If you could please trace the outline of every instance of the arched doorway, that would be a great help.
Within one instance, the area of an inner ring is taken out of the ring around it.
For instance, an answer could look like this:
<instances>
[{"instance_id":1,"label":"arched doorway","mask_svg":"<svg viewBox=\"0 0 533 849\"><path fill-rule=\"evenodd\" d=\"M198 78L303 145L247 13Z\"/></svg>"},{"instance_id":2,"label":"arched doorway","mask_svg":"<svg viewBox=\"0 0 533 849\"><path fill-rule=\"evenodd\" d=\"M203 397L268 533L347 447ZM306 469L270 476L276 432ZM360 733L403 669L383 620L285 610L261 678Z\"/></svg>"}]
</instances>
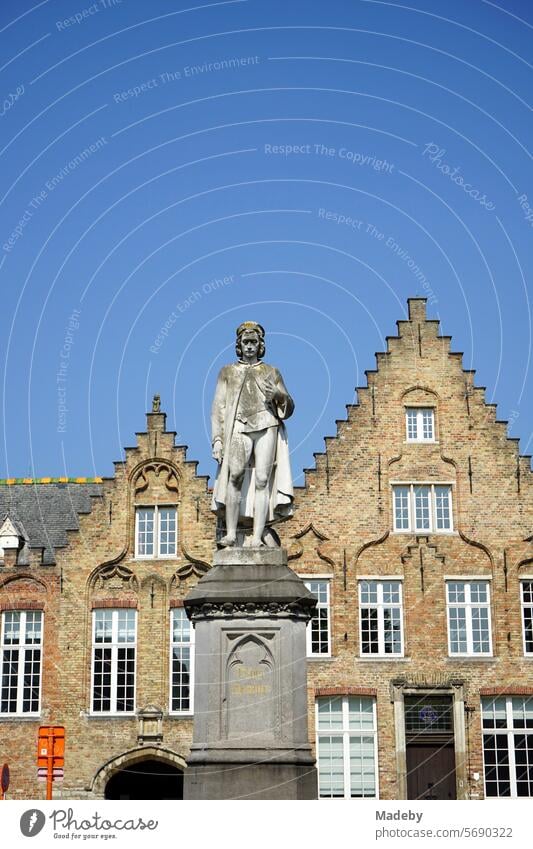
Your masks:
<instances>
[{"instance_id":1,"label":"arched doorway","mask_svg":"<svg viewBox=\"0 0 533 849\"><path fill-rule=\"evenodd\" d=\"M183 799L183 771L164 761L149 758L129 764L114 772L105 785L105 798L116 800L139 800L143 799L164 800L170 800Z\"/></svg>"}]
</instances>

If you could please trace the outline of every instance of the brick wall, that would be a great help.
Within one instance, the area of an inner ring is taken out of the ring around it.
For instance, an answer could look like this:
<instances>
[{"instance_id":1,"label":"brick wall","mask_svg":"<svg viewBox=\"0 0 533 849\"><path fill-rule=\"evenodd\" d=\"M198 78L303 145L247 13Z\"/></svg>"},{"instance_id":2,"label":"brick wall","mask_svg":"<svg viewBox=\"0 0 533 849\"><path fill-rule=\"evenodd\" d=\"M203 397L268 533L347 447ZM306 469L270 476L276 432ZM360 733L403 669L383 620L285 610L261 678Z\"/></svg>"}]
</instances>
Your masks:
<instances>
[{"instance_id":1,"label":"brick wall","mask_svg":"<svg viewBox=\"0 0 533 849\"><path fill-rule=\"evenodd\" d=\"M495 406L486 404L483 389L474 387L472 372L463 370L461 355L450 352L450 338L438 336L438 323L426 319L424 299L409 300L409 320L398 322L398 335L387 339L387 352L377 354L377 370L367 372L368 386L358 389L358 404L348 407L347 418L337 422L337 435L326 438L326 450L316 455L316 468L307 471L305 486L297 490L295 517L278 527L292 567L301 575L331 575L332 658L309 661L309 734L314 745L314 697L349 694L375 696L377 704L380 796L391 800L401 795L393 704L394 690L461 692L466 704L464 727L469 760L460 773L460 796L483 796L483 782L473 782L472 773L482 773L480 694L533 692L532 660L523 657L519 593L519 575L533 572L531 477L529 459L518 457L517 441L506 438L506 424L496 421ZM11 798L43 798L44 785L36 781L36 739L38 724L60 724L66 727L65 781L54 786L56 797L83 798L100 795L114 764L141 758L138 717L90 717L91 611L96 607L134 607L138 612L136 709L155 706L162 711L162 738L154 744L165 760L180 765L187 756L192 734L192 719L169 717L169 617L211 561L216 528L206 478L196 476L196 463L187 461L184 446L174 446L174 434L166 431L163 413L150 413L146 432L137 434L137 445L126 449L126 461L116 464L115 477L103 481L103 496L94 499L91 513L80 517L80 530L69 532L68 546L58 549L56 566L0 566L0 608L41 605L45 611L45 656L41 718L37 721L0 719L0 758L10 763L12 777ZM448 657L444 576L485 575L491 586L493 657L460 659ZM360 658L358 578L391 575L403 577L405 657L383 660ZM391 481L452 482L454 534L393 533ZM165 560L135 559L135 506L155 504L179 506L179 557ZM405 406L431 406L435 409L436 443L408 444L405 437Z\"/></svg>"}]
</instances>

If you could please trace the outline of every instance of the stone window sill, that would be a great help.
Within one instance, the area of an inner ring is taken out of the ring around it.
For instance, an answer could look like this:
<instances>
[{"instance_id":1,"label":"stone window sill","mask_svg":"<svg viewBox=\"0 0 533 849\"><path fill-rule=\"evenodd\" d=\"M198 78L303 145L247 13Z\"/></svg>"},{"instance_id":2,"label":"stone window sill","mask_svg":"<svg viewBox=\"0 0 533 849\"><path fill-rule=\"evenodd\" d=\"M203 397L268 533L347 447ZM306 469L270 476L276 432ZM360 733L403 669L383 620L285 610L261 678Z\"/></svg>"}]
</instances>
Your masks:
<instances>
[{"instance_id":1,"label":"stone window sill","mask_svg":"<svg viewBox=\"0 0 533 849\"><path fill-rule=\"evenodd\" d=\"M376 662L379 663L389 663L408 662L412 662L412 658L408 656L389 657L377 656L359 656L355 659L364 663Z\"/></svg>"},{"instance_id":2,"label":"stone window sill","mask_svg":"<svg viewBox=\"0 0 533 849\"><path fill-rule=\"evenodd\" d=\"M98 714L87 711L81 711L80 716L87 719L96 720L135 720L139 718L137 712L119 713L106 713Z\"/></svg>"},{"instance_id":3,"label":"stone window sill","mask_svg":"<svg viewBox=\"0 0 533 849\"><path fill-rule=\"evenodd\" d=\"M474 663L496 663L500 662L500 658L495 656L476 657L469 655L464 655L462 656L455 656L453 657L447 656L444 658L446 663L465 663L469 664Z\"/></svg>"},{"instance_id":4,"label":"stone window sill","mask_svg":"<svg viewBox=\"0 0 533 849\"><path fill-rule=\"evenodd\" d=\"M42 718L41 714L28 715L24 714L18 715L0 715L0 723L7 722L41 722Z\"/></svg>"}]
</instances>

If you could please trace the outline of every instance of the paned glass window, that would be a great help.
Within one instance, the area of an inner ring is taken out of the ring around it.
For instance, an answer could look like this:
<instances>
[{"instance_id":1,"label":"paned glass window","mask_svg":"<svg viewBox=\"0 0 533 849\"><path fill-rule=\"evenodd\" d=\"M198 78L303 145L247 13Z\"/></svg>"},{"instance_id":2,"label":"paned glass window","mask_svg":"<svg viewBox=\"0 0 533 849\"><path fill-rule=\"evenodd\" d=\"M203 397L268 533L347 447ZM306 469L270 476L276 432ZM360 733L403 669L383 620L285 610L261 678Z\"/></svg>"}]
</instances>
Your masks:
<instances>
[{"instance_id":1,"label":"paned glass window","mask_svg":"<svg viewBox=\"0 0 533 849\"><path fill-rule=\"evenodd\" d=\"M193 713L193 683L194 661L194 630L183 608L174 608L171 612L171 649L170 694L171 700L170 709L171 713Z\"/></svg>"},{"instance_id":2,"label":"paned glass window","mask_svg":"<svg viewBox=\"0 0 533 849\"><path fill-rule=\"evenodd\" d=\"M521 582L521 593L522 615L524 643L524 653L527 655L533 655L533 580L525 580Z\"/></svg>"},{"instance_id":3,"label":"paned glass window","mask_svg":"<svg viewBox=\"0 0 533 849\"><path fill-rule=\"evenodd\" d=\"M435 442L434 411L432 408L406 408L406 435L407 441L414 442Z\"/></svg>"},{"instance_id":4,"label":"paned glass window","mask_svg":"<svg viewBox=\"0 0 533 849\"><path fill-rule=\"evenodd\" d=\"M307 628L307 655L312 656L327 655L331 655L330 638L330 585L329 580L305 580L304 583L317 599L317 605L315 613L309 622Z\"/></svg>"},{"instance_id":5,"label":"paned glass window","mask_svg":"<svg viewBox=\"0 0 533 849\"><path fill-rule=\"evenodd\" d=\"M443 533L453 531L452 500L452 487L448 484L422 484L415 483L409 484L393 485L393 525L395 531L409 531L415 533Z\"/></svg>"},{"instance_id":6,"label":"paned glass window","mask_svg":"<svg viewBox=\"0 0 533 849\"><path fill-rule=\"evenodd\" d=\"M126 713L135 711L136 612L132 609L95 609L93 615L92 713Z\"/></svg>"},{"instance_id":7,"label":"paned glass window","mask_svg":"<svg viewBox=\"0 0 533 849\"><path fill-rule=\"evenodd\" d=\"M155 506L153 507L137 507L136 512L136 531L135 544L136 558L158 558L175 557L177 553L177 507Z\"/></svg>"},{"instance_id":8,"label":"paned glass window","mask_svg":"<svg viewBox=\"0 0 533 849\"><path fill-rule=\"evenodd\" d=\"M448 617L449 649L450 655L468 655L491 654L490 590L488 581L448 581L446 585Z\"/></svg>"},{"instance_id":9,"label":"paned glass window","mask_svg":"<svg viewBox=\"0 0 533 849\"><path fill-rule=\"evenodd\" d=\"M23 610L6 611L2 614L1 629L1 671L0 694L0 714L38 714L40 710L40 695L41 683L43 611Z\"/></svg>"},{"instance_id":10,"label":"paned glass window","mask_svg":"<svg viewBox=\"0 0 533 849\"><path fill-rule=\"evenodd\" d=\"M482 715L485 793L486 797L533 797L533 697L502 696L482 699Z\"/></svg>"},{"instance_id":11,"label":"paned glass window","mask_svg":"<svg viewBox=\"0 0 533 849\"><path fill-rule=\"evenodd\" d=\"M378 656L403 655L402 598L402 589L400 581L387 580L360 580L359 585L360 613L360 637L361 655L374 655Z\"/></svg>"},{"instance_id":12,"label":"paned glass window","mask_svg":"<svg viewBox=\"0 0 533 849\"><path fill-rule=\"evenodd\" d=\"M320 798L378 798L377 775L377 753L375 699L366 697L350 696L318 698L316 704L317 752Z\"/></svg>"}]
</instances>

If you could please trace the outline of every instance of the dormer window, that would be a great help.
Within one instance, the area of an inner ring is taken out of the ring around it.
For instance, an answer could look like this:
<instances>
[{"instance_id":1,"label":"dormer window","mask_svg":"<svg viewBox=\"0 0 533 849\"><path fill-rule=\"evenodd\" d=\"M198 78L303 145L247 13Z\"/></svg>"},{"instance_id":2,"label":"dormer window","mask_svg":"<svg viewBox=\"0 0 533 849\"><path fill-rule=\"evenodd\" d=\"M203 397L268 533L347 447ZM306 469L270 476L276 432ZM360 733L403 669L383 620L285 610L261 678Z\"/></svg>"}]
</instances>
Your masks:
<instances>
[{"instance_id":1,"label":"dormer window","mask_svg":"<svg viewBox=\"0 0 533 849\"><path fill-rule=\"evenodd\" d=\"M156 558L163 559L176 557L177 551L177 508L173 506L156 506L147 507L137 507L136 512L135 553L136 558Z\"/></svg>"},{"instance_id":2,"label":"dormer window","mask_svg":"<svg viewBox=\"0 0 533 849\"><path fill-rule=\"evenodd\" d=\"M408 442L435 442L434 408L410 407L406 409L406 438Z\"/></svg>"},{"instance_id":3,"label":"dormer window","mask_svg":"<svg viewBox=\"0 0 533 849\"><path fill-rule=\"evenodd\" d=\"M0 527L0 561L4 561L4 553L5 549L13 549L18 550L23 542L23 538L13 522L8 516L6 516Z\"/></svg>"}]
</instances>

